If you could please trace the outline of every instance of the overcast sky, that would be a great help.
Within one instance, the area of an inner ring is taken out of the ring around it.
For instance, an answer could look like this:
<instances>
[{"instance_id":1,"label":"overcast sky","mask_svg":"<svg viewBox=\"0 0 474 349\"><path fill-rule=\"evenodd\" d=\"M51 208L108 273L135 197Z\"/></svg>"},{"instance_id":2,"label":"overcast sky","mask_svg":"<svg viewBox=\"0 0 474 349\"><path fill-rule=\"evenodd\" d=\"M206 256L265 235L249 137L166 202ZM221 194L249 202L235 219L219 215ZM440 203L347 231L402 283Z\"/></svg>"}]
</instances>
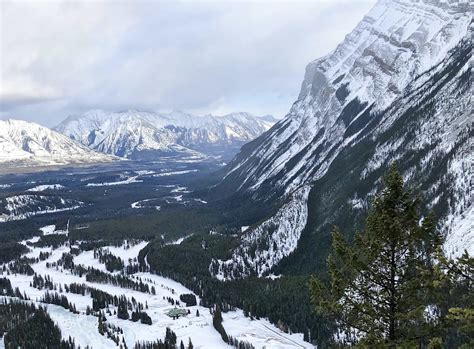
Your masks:
<instances>
[{"instance_id":1,"label":"overcast sky","mask_svg":"<svg viewBox=\"0 0 474 349\"><path fill-rule=\"evenodd\" d=\"M306 64L331 51L362 18L374 4L376 0L280 1L263 0L247 1L51 1L0 1L0 118L15 118L35 121L47 126L54 126L70 114L98 108L108 110L140 109L166 111L177 109L199 114L222 114L234 111L247 111L258 115L271 114L283 118L298 95Z\"/></svg>"}]
</instances>

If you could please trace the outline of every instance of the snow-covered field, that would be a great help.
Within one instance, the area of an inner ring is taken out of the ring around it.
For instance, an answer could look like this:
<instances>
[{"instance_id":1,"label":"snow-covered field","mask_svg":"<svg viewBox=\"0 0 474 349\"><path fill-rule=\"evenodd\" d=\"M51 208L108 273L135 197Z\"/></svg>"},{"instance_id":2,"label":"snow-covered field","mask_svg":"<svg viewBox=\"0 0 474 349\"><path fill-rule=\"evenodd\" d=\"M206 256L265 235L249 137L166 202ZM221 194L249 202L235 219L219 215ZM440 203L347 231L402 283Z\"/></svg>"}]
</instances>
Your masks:
<instances>
[{"instance_id":1,"label":"snow-covered field","mask_svg":"<svg viewBox=\"0 0 474 349\"><path fill-rule=\"evenodd\" d=\"M172 188L169 192L169 196L144 199L130 203L130 207L135 209L148 208L153 208L153 207L157 210L161 210L161 205L156 205L160 203L171 204L177 204L175 203L186 205L192 202L202 204L207 204L207 202L199 198L194 198L190 199L185 197L184 195L192 192L188 188L184 186L174 185L159 185L156 190L160 190L163 188ZM151 204L151 202L155 202L155 205Z\"/></svg>"},{"instance_id":2,"label":"snow-covered field","mask_svg":"<svg viewBox=\"0 0 474 349\"><path fill-rule=\"evenodd\" d=\"M151 206L147 206L145 203L155 200L160 200L157 198L153 198L155 199L147 199L141 200L131 203L131 208L138 208L136 209L147 207L153 207ZM161 206L158 205L154 207L157 208L155 209L160 210L161 208Z\"/></svg>"},{"instance_id":3,"label":"snow-covered field","mask_svg":"<svg viewBox=\"0 0 474 349\"><path fill-rule=\"evenodd\" d=\"M193 235L194 234L189 234L189 235L182 237L174 241L172 241L168 243L164 244L167 245L178 245L180 244L186 239Z\"/></svg>"},{"instance_id":4,"label":"snow-covered field","mask_svg":"<svg viewBox=\"0 0 474 349\"><path fill-rule=\"evenodd\" d=\"M196 172L198 172L197 168L192 170L186 170L176 171L166 172L155 174L154 173L153 177L158 177L171 176L185 174Z\"/></svg>"},{"instance_id":5,"label":"snow-covered field","mask_svg":"<svg viewBox=\"0 0 474 349\"><path fill-rule=\"evenodd\" d=\"M130 276L136 281L141 281L155 287L156 291L154 295L103 283L87 282L85 276L74 275L70 270L53 267L48 268L46 264L56 262L64 252L70 252L70 245L65 245L56 249L32 247L26 257L38 257L40 252L51 252L50 256L45 260L31 265L37 275L49 275L54 283L62 284L79 283L119 296L124 295L129 299L133 297L136 301L149 305L146 311L152 320L152 325L120 319L115 315L107 315L107 323L121 327L127 346L131 348L138 341L164 339L166 326L170 328L176 333L179 342L187 343L190 337L195 348L231 348L222 339L212 324L212 316L209 309L198 305L187 307L191 313L174 321L164 313L173 307L167 300L168 296L178 301L180 294L193 293L178 282L147 272L140 272ZM89 294L84 295L62 292L75 305L80 314L75 314L59 306L48 304L46 306L51 317L61 329L63 337L71 336L82 348L88 345L94 348L110 348L115 346L114 342L98 332L98 317L85 314L87 306L92 307L92 299ZM288 334L281 331L264 319L254 320L245 317L240 309L223 314L223 324L228 334L238 339L250 342L257 348L312 348L310 344L303 341L302 334ZM36 303L46 291L37 289L31 286L32 276L13 274L7 276L11 281L13 288L17 287ZM110 246L103 248L125 261L126 265L137 257L139 252L148 243L140 242L135 244L125 241L121 247ZM86 267L90 266L105 272L105 266L95 259L92 251L85 251L74 257L74 263ZM44 234L55 230L53 226L43 227ZM22 243L38 241L38 236ZM111 311L115 310L115 306L110 306Z\"/></svg>"},{"instance_id":6,"label":"snow-covered field","mask_svg":"<svg viewBox=\"0 0 474 349\"><path fill-rule=\"evenodd\" d=\"M67 236L68 232L67 230L56 230L56 225L50 225L39 228L41 229L39 230L43 232L43 235L46 235L57 234L59 235L66 234Z\"/></svg>"},{"instance_id":7,"label":"snow-covered field","mask_svg":"<svg viewBox=\"0 0 474 349\"><path fill-rule=\"evenodd\" d=\"M142 180L136 179L140 176L133 176L120 181L111 182L93 183L89 183L85 186L90 187L108 186L123 185L135 183L140 183L144 181Z\"/></svg>"},{"instance_id":8,"label":"snow-covered field","mask_svg":"<svg viewBox=\"0 0 474 349\"><path fill-rule=\"evenodd\" d=\"M44 184L46 185L39 185L34 187L27 190L29 192L38 192L48 190L57 190L65 188L63 185L57 184L48 184L50 185Z\"/></svg>"}]
</instances>

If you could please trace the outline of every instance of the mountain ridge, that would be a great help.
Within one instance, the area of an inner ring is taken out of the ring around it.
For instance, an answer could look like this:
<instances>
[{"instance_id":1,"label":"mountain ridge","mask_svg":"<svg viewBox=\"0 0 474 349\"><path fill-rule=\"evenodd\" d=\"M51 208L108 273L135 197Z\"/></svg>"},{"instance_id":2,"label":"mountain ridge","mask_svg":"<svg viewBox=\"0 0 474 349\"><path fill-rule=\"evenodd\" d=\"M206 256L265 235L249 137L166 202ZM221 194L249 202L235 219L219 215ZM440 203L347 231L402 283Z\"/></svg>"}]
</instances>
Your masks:
<instances>
[{"instance_id":1,"label":"mountain ridge","mask_svg":"<svg viewBox=\"0 0 474 349\"><path fill-rule=\"evenodd\" d=\"M407 87L411 76L421 75L439 62L445 52L452 48L466 32L469 22L469 16L463 12L466 7L456 1L452 8L457 11L451 14L440 13L438 6L428 6L432 1L419 2L427 7L423 13L408 13L407 1L379 1L369 13L333 52L308 64L298 100L294 103L287 117L275 125L279 131L266 138L265 145L261 146L252 157L267 157L272 163L264 166L245 166L245 163L233 163L230 167L229 174L236 172L242 167L242 172L247 174L242 181L251 189L258 189L266 179L280 175L284 177L274 183L280 187L285 186L287 193L306 181L312 181L323 173L324 169L314 175L307 173L296 180L292 177L294 173L285 173L283 166L291 159L297 163L292 170L297 171L310 160L313 167L321 167L320 163L312 161L314 151L327 156L336 143L347 139L344 135L346 129L364 114L380 111L388 107ZM439 16L425 23L427 14L433 12ZM381 34L381 29L376 26L380 23L388 32ZM396 45L392 45L395 35L401 38ZM412 26L411 33L404 33L406 26ZM418 31L422 31L425 35L418 37ZM306 156L301 155L305 147L309 148L305 150ZM318 149L319 145L325 149Z\"/></svg>"},{"instance_id":2,"label":"mountain ridge","mask_svg":"<svg viewBox=\"0 0 474 349\"><path fill-rule=\"evenodd\" d=\"M381 0L332 53L311 62L307 67L299 96L288 114L269 131L245 146L223 171L222 179L210 192L210 196L223 192L240 200L239 205L255 211L260 205L278 201L282 208L287 200L295 201L294 193L308 185L313 186L307 198L308 215L294 225L295 232L305 222L304 232L296 234L285 232L287 236L300 236L298 243L280 259L261 260L256 264L253 255L265 256L271 248L273 229L262 229L263 224L270 226L271 218L278 227L278 207L270 213L263 211L258 223L243 236L241 248L234 250L233 261L219 261L219 275L227 274L231 278L246 277L258 270L260 275L276 272L301 274L324 268L332 225L339 225L350 236L356 228L362 228L365 214L372 198L380 187L383 173L395 162L411 187L426 196L425 211L433 210L440 219L440 228L447 238L445 246L449 254L459 255L465 247L472 250L473 232L471 169L469 165L473 160L469 152L473 134L473 121L471 107L472 18L469 14L470 4L460 1L439 2L426 0L415 3L400 0L388 1ZM251 236L255 243L250 246L248 242ZM209 268L217 270L216 263ZM250 255L244 251L255 251ZM280 247L285 248L284 240Z\"/></svg>"},{"instance_id":3,"label":"mountain ridge","mask_svg":"<svg viewBox=\"0 0 474 349\"><path fill-rule=\"evenodd\" d=\"M64 165L75 164L87 164L111 162L118 159L115 157L98 153L72 140L65 136L36 123L13 119L0 120L0 162L4 168L34 167Z\"/></svg>"},{"instance_id":4,"label":"mountain ridge","mask_svg":"<svg viewBox=\"0 0 474 349\"><path fill-rule=\"evenodd\" d=\"M194 156L214 155L219 153L219 148L225 149L229 148L236 152L239 147L246 142L253 139L270 128L274 124L270 116L258 117L243 112L217 116L210 115L196 116L178 111L167 114L147 111L129 110L118 112L109 112L101 110L93 110L80 115L74 115L70 116L57 126L55 130L96 150L105 153L134 159L139 158L146 152L159 152L164 155L184 154Z\"/></svg>"}]
</instances>

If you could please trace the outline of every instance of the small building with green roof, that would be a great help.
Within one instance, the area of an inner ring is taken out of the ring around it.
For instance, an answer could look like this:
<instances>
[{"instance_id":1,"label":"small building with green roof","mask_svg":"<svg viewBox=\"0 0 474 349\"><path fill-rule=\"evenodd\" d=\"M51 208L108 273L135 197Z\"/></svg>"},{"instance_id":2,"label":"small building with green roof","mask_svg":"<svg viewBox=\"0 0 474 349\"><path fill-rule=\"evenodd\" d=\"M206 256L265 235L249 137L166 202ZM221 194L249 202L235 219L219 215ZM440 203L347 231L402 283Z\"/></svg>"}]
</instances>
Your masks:
<instances>
[{"instance_id":1,"label":"small building with green roof","mask_svg":"<svg viewBox=\"0 0 474 349\"><path fill-rule=\"evenodd\" d=\"M165 314L174 319L176 319L182 316L184 316L188 315L188 311L185 309L174 307L175 308L168 309L165 313Z\"/></svg>"}]
</instances>

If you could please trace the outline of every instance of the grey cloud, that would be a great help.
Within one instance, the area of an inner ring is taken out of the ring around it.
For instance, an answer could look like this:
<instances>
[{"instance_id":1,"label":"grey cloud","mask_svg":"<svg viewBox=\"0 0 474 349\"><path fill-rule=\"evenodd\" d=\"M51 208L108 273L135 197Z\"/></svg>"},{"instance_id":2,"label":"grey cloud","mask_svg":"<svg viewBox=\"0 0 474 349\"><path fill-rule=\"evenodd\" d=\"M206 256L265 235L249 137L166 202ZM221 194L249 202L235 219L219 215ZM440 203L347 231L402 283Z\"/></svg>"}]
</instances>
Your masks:
<instances>
[{"instance_id":1,"label":"grey cloud","mask_svg":"<svg viewBox=\"0 0 474 349\"><path fill-rule=\"evenodd\" d=\"M18 90L33 91L31 96L1 104L2 112L20 118L33 119L50 127L69 114L95 108L118 110L130 108L155 109L179 109L202 113L218 113L243 110L261 114L273 113L282 116L287 112L298 93L306 64L333 49L372 6L374 0L354 1L321 2L178 2L174 1L144 2L131 2L43 3L30 7L24 3L2 3L2 56L0 80L9 89L0 91L0 97L19 94ZM50 92L48 98L38 99L43 89Z\"/></svg>"}]
</instances>

